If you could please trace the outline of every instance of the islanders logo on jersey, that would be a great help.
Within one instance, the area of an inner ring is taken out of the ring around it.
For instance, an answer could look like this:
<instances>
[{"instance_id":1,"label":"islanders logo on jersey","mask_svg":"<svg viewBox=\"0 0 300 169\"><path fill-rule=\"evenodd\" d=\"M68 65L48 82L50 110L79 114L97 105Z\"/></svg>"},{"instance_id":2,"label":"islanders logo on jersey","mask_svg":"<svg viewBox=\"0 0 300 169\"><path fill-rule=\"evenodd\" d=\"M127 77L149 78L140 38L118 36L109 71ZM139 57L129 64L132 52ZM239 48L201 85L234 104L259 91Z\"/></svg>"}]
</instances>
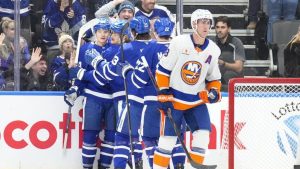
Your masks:
<instances>
[{"instance_id":1,"label":"islanders logo on jersey","mask_svg":"<svg viewBox=\"0 0 300 169\"><path fill-rule=\"evenodd\" d=\"M196 61L188 61L182 66L181 71L181 76L184 82L189 85L193 85L197 83L199 79L201 72L202 67L201 63L200 63Z\"/></svg>"}]
</instances>

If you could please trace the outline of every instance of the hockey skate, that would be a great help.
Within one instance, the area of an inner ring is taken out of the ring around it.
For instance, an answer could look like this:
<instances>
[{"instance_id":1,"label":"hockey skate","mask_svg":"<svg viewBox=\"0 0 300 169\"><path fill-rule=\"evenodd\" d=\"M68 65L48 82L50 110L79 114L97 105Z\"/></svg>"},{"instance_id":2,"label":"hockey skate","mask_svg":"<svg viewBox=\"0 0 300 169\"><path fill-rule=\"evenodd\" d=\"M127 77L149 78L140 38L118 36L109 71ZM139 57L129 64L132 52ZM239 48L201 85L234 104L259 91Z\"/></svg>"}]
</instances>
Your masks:
<instances>
[{"instance_id":1,"label":"hockey skate","mask_svg":"<svg viewBox=\"0 0 300 169\"><path fill-rule=\"evenodd\" d=\"M135 165L135 169L143 169L143 162L144 161L140 160L136 162ZM128 162L129 167L132 169L133 167L132 168L132 163L130 163Z\"/></svg>"}]
</instances>

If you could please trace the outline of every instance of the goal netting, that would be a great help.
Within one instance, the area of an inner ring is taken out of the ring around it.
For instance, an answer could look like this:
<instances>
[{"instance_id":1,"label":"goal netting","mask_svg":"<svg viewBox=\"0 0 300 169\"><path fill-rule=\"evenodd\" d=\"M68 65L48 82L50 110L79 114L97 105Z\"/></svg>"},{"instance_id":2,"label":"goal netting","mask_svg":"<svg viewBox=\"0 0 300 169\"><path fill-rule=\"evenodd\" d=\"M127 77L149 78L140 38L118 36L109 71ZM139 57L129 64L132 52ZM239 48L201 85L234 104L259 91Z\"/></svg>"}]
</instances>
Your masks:
<instances>
[{"instance_id":1,"label":"goal netting","mask_svg":"<svg viewBox=\"0 0 300 169\"><path fill-rule=\"evenodd\" d=\"M297 149L299 146L300 108L300 79L292 78L245 78L241 79L234 79L230 81L229 88L229 114L227 114L229 119L224 122L228 124L224 131L222 148L229 148L229 156L228 169L293 169L295 164L300 155L300 153L297 158Z\"/></svg>"}]
</instances>

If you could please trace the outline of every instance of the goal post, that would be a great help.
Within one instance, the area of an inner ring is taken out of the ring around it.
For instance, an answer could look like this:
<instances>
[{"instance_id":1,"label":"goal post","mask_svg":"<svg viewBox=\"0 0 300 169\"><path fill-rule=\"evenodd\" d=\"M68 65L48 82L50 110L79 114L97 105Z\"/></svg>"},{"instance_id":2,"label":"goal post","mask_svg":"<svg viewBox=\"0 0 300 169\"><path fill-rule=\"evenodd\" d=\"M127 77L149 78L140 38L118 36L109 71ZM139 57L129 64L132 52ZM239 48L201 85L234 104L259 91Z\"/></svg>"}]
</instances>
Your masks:
<instances>
[{"instance_id":1,"label":"goal post","mask_svg":"<svg viewBox=\"0 0 300 169\"><path fill-rule=\"evenodd\" d=\"M238 78L230 80L228 94L229 99L228 124L228 133L222 136L228 139L228 169L289 169L293 169L295 164L300 164L300 153L297 153L299 148L300 126L300 78Z\"/></svg>"}]
</instances>

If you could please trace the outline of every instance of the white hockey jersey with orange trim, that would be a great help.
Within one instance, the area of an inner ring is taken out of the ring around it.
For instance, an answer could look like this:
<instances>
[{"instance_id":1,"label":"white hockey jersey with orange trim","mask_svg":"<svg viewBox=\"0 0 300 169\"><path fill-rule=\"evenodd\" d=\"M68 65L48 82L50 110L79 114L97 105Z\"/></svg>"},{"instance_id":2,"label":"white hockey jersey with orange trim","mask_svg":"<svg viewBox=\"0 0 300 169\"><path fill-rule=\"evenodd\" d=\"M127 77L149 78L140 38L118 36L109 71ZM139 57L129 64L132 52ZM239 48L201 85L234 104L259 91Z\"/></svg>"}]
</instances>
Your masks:
<instances>
[{"instance_id":1,"label":"white hockey jersey with orange trim","mask_svg":"<svg viewBox=\"0 0 300 169\"><path fill-rule=\"evenodd\" d=\"M218 64L218 59L221 52L219 48L212 40L206 39L204 44L199 48L194 46L191 35L181 35L174 38L171 42L169 47L169 51L168 55L160 60L156 74L157 82L160 89L170 88L173 93L174 97L174 108L180 110L184 110L189 109L203 103L203 101L199 99L199 97L197 93L205 89L207 82L218 81L221 79L221 75Z\"/></svg>"}]
</instances>

